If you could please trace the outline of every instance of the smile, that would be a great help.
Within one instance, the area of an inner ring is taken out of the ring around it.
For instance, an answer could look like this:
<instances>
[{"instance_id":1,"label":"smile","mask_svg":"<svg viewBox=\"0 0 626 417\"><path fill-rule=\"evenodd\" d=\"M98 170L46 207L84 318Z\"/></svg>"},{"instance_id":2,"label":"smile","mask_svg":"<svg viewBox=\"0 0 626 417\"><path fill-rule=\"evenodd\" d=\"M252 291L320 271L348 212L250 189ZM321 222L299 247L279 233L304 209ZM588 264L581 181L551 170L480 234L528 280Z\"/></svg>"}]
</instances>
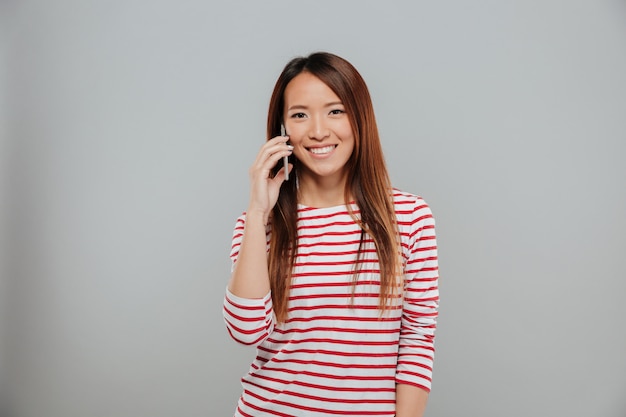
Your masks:
<instances>
[{"instance_id":1,"label":"smile","mask_svg":"<svg viewBox=\"0 0 626 417\"><path fill-rule=\"evenodd\" d=\"M317 155L322 155L327 154L331 152L335 149L336 145L328 145L330 146L312 148L308 148L309 152L310 152Z\"/></svg>"}]
</instances>

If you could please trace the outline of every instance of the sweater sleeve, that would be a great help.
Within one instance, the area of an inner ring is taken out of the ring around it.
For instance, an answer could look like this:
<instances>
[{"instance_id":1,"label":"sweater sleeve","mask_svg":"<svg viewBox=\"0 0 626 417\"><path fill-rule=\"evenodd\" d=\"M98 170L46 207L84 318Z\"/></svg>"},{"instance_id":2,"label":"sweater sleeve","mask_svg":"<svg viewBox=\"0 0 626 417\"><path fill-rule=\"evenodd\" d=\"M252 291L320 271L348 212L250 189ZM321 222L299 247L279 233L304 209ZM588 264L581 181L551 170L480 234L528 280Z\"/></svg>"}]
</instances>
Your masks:
<instances>
[{"instance_id":1,"label":"sweater sleeve","mask_svg":"<svg viewBox=\"0 0 626 417\"><path fill-rule=\"evenodd\" d=\"M409 236L405 269L404 298L396 379L397 383L413 385L430 392L434 355L434 340L439 303L438 280L438 266L437 249L434 218L429 207L421 198L417 197L415 206L410 216Z\"/></svg>"},{"instance_id":2,"label":"sweater sleeve","mask_svg":"<svg viewBox=\"0 0 626 417\"><path fill-rule=\"evenodd\" d=\"M236 296L226 289L223 304L223 315L227 329L231 337L237 342L246 345L252 345L256 346L266 339L273 330L274 325L271 292L259 299L247 299ZM243 236L245 221L245 215L241 215L237 220L234 230L230 255L232 263L231 268L231 272L233 270L238 256Z\"/></svg>"}]
</instances>

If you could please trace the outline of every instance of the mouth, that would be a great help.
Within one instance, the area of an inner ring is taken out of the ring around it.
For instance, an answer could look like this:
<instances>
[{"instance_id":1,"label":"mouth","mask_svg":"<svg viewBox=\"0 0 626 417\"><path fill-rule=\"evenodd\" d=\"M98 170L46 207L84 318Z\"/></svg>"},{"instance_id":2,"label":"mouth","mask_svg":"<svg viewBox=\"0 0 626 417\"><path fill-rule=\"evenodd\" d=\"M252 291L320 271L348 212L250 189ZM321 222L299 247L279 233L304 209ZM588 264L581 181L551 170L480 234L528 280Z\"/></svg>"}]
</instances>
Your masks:
<instances>
[{"instance_id":1,"label":"mouth","mask_svg":"<svg viewBox=\"0 0 626 417\"><path fill-rule=\"evenodd\" d=\"M329 146L319 147L314 147L306 148L308 151L316 155L325 155L330 153L335 149L337 145L327 145Z\"/></svg>"}]
</instances>

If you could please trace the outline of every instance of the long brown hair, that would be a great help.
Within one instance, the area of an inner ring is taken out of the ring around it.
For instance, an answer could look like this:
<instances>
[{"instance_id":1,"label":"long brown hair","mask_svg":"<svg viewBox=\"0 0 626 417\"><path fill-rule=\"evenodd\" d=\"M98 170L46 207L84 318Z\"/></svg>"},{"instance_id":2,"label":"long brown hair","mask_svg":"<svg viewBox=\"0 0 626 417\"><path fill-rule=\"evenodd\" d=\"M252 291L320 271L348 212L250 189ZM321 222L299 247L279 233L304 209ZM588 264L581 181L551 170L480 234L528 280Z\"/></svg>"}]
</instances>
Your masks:
<instances>
[{"instance_id":1,"label":"long brown hair","mask_svg":"<svg viewBox=\"0 0 626 417\"><path fill-rule=\"evenodd\" d=\"M354 66L344 59L331 53L317 52L308 56L294 58L285 66L276 83L270 100L267 123L267 140L279 135L284 112L284 92L290 81L302 72L309 72L330 87L342 102L349 118L355 140L354 150L347 164L349 169L344 196L347 208L362 229L359 256L367 233L373 239L378 257L381 282L379 304L381 310L386 310L398 290L399 260L400 248L391 185L385 163L370 95L365 82ZM293 157L293 168L289 180L283 184L271 217L271 237L269 253L269 272L273 306L278 322L284 322L287 318L287 308L291 275L297 252L297 174L299 161ZM352 211L349 203L352 198L360 212L360 220ZM277 165L275 172L281 167Z\"/></svg>"}]
</instances>

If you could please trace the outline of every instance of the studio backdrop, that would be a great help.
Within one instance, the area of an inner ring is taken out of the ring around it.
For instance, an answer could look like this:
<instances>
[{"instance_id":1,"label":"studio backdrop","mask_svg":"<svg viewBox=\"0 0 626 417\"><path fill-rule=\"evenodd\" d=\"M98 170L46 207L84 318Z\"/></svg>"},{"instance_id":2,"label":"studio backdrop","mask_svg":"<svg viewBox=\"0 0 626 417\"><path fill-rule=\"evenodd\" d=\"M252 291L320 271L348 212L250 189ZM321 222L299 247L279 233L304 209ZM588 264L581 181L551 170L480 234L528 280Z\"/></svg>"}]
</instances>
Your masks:
<instances>
[{"instance_id":1,"label":"studio backdrop","mask_svg":"<svg viewBox=\"0 0 626 417\"><path fill-rule=\"evenodd\" d=\"M232 415L242 388L240 382L256 352L235 344L226 333L220 309L230 270L229 252L235 219L247 208L248 169L265 138L265 122L271 89L282 67L293 57L320 50L336 53L356 65L370 87L389 172L396 187L423 196L434 212L438 232L441 300L433 385L427 417L626 416L626 185L626 4L618 0L474 1L321 1L306 3L283 1L150 1L6 0L0 3L0 133L1 177L0 383L3 417L199 417Z\"/></svg>"}]
</instances>

